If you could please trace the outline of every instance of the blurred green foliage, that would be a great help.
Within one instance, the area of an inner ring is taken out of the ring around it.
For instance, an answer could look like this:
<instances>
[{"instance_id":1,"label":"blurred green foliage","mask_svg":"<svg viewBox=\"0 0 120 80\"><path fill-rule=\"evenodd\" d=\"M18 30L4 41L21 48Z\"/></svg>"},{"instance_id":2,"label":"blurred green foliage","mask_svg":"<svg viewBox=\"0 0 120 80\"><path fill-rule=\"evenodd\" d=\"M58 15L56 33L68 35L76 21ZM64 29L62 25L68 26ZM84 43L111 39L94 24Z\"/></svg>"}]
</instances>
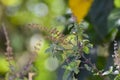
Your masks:
<instances>
[{"instance_id":1,"label":"blurred green foliage","mask_svg":"<svg viewBox=\"0 0 120 80\"><path fill-rule=\"evenodd\" d=\"M42 35L41 39L45 39L44 34L41 32L37 30L29 30L28 27L26 29L26 25L30 23L40 24L40 26L52 28L54 27L59 29L61 31L65 30L66 36L72 30L73 26L68 29L67 27L68 25L73 23L70 18L71 17L71 13L69 13L69 8L68 3L67 5L68 0L0 0L0 25L4 22L6 24L8 33L9 33L9 36L14 53L17 59L16 62L20 59L26 59L22 57L27 53L25 52L32 50L30 47L30 39L31 41L33 34L38 34ZM96 46L106 45L110 46L110 44L106 44L106 43L110 43L115 39L119 41L120 37L120 8L120 0L94 0L94 1L90 10L88 14L85 19L89 25L90 26L85 29L85 31L89 36L90 41ZM49 57L50 56L45 54L44 50L49 47L49 40L45 40L42 42L42 46L40 46L40 50L38 54L39 54L34 64L37 70L35 71L38 73L35 77L35 80L57 80L56 70L51 71L47 68L46 67L46 62ZM0 72L0 77L6 76L5 75L5 73L9 71L9 65L4 56L5 50L5 46L4 46L6 41L4 37L3 38L4 34L1 28L0 26ZM108 56L100 56L97 60L98 67L101 69L104 68L109 61L106 60L110 54L107 49L106 49ZM96 77L91 77L87 80L95 80L97 79L102 80L104 79ZM84 50L87 54L90 50L86 47L84 47ZM115 79L115 80L119 80L119 74Z\"/></svg>"}]
</instances>

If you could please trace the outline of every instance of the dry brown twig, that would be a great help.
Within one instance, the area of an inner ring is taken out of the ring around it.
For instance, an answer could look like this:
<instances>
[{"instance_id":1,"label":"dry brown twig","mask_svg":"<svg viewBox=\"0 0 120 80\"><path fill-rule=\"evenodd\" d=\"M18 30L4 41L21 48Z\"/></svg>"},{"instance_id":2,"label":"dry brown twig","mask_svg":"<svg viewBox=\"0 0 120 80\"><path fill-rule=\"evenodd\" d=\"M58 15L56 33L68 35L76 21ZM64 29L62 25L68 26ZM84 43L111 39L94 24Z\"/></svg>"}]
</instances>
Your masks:
<instances>
[{"instance_id":1,"label":"dry brown twig","mask_svg":"<svg viewBox=\"0 0 120 80\"><path fill-rule=\"evenodd\" d=\"M21 72L16 73L17 77L22 77L23 78L27 73L28 75L29 76L29 73L33 73L36 74L34 72L30 72L31 66L32 68L32 63L34 62L37 55L36 56L36 52L32 52L29 58L29 60L27 64L19 71ZM28 78L29 78L29 77L28 77Z\"/></svg>"},{"instance_id":2,"label":"dry brown twig","mask_svg":"<svg viewBox=\"0 0 120 80\"><path fill-rule=\"evenodd\" d=\"M35 75L32 74L31 76L31 73L29 71L31 67L33 62L34 62L37 55L35 54L37 54L36 51L31 53L29 60L29 61L23 68L19 73L13 70L16 70L11 68L14 67L11 61L14 60L12 46L11 48L10 42L6 28L5 24L3 22L2 26L3 30L6 40L6 50L5 55L7 59L7 60L9 63L10 69L12 73L12 75L9 79L9 80L13 80L17 77L23 77L27 74L24 73L28 73L28 76L29 80L32 80L32 77ZM39 45L41 44L36 44ZM34 74L35 74L35 73L34 72Z\"/></svg>"},{"instance_id":3,"label":"dry brown twig","mask_svg":"<svg viewBox=\"0 0 120 80\"><path fill-rule=\"evenodd\" d=\"M4 24L2 24L3 31L6 39L6 51L5 55L7 59L7 60L11 66L11 60L13 60L14 59L13 54L12 48L10 44L10 42L6 28Z\"/></svg>"},{"instance_id":4,"label":"dry brown twig","mask_svg":"<svg viewBox=\"0 0 120 80\"><path fill-rule=\"evenodd\" d=\"M32 79L35 74L36 73L31 73L31 71L28 75L29 80L33 80Z\"/></svg>"}]
</instances>

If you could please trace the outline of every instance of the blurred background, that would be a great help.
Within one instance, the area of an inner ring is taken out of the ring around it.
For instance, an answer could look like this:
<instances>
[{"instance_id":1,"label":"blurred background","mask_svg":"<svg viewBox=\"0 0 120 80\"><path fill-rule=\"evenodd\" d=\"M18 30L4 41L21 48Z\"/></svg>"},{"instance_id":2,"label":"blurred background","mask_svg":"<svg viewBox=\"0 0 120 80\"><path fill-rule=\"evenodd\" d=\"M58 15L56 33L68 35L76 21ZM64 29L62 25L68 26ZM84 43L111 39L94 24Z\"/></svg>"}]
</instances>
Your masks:
<instances>
[{"instance_id":1,"label":"blurred background","mask_svg":"<svg viewBox=\"0 0 120 80\"><path fill-rule=\"evenodd\" d=\"M79 19L80 18L85 20L87 25L89 26L85 27L85 32L87 33L92 44L94 44L94 48L92 50L91 48L90 57L91 57L93 62L96 63L98 68L101 69L109 69L109 66L113 65L112 55L113 53L113 42L114 40L118 41L119 45L120 35L120 0L68 0L0 0L0 80L4 80L4 78L6 74L9 70L9 65L5 58L4 53L5 53L6 45L5 46L6 41L4 33L2 27L1 28L2 23L4 23L6 27L14 54L16 57L16 61L19 67L21 67L25 64L27 60L26 60L29 54L28 51L34 51L34 47L39 40L41 44L39 47L38 55L37 58L34 63L35 70L37 73L33 80L62 80L62 76L64 71L61 67L60 61L59 61L55 58L50 57L49 55L44 52L49 46L50 41L44 36L49 36L48 32L46 31L41 31L41 28L37 29L28 27L28 24L38 24L40 28L41 27L52 28L56 28L60 31L64 33L65 35L69 34L70 30L68 29L68 25L73 23L75 21L72 17L72 13L75 14L74 16ZM107 78L103 79L98 76L93 76L88 72L85 70L81 70L78 76L78 80L110 80L110 78L106 77ZM73 6L69 5L72 1ZM91 5L88 9L87 5L88 6Z\"/></svg>"}]
</instances>

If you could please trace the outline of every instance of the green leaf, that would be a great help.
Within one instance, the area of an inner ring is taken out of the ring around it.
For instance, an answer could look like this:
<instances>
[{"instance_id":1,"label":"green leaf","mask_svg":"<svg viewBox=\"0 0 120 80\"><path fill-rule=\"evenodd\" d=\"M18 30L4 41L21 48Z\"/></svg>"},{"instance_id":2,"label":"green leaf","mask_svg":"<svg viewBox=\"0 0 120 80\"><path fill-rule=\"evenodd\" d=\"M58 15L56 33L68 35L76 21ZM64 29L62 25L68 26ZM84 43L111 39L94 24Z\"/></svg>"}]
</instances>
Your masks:
<instances>
[{"instance_id":1,"label":"green leaf","mask_svg":"<svg viewBox=\"0 0 120 80\"><path fill-rule=\"evenodd\" d=\"M78 74L79 72L79 68L75 68L74 70L75 74Z\"/></svg>"},{"instance_id":2,"label":"green leaf","mask_svg":"<svg viewBox=\"0 0 120 80\"><path fill-rule=\"evenodd\" d=\"M52 48L49 48L45 50L45 53L52 53L52 51L53 53Z\"/></svg>"},{"instance_id":3,"label":"green leaf","mask_svg":"<svg viewBox=\"0 0 120 80\"><path fill-rule=\"evenodd\" d=\"M95 34L96 31L97 36L94 37L99 37L97 38L98 40L99 41L104 40L109 33L111 29L111 27L107 26L108 15L110 14L111 10L113 10L113 0L105 1L107 0L94 0L93 4L90 11L88 15L89 19L93 26L95 28L91 30L94 31L95 29L94 36Z\"/></svg>"},{"instance_id":4,"label":"green leaf","mask_svg":"<svg viewBox=\"0 0 120 80\"><path fill-rule=\"evenodd\" d=\"M67 70L66 69L63 76L63 80L69 80L67 79L72 76L69 75L71 75L71 71Z\"/></svg>"},{"instance_id":5,"label":"green leaf","mask_svg":"<svg viewBox=\"0 0 120 80\"><path fill-rule=\"evenodd\" d=\"M116 8L120 8L120 0L114 0L114 5L115 3Z\"/></svg>"},{"instance_id":6,"label":"green leaf","mask_svg":"<svg viewBox=\"0 0 120 80\"><path fill-rule=\"evenodd\" d=\"M109 31L111 31L111 30L120 26L120 9L114 9L110 14L108 18L108 25L110 29Z\"/></svg>"},{"instance_id":7,"label":"green leaf","mask_svg":"<svg viewBox=\"0 0 120 80\"><path fill-rule=\"evenodd\" d=\"M83 33L82 36L85 38L89 38L89 36L88 35Z\"/></svg>"},{"instance_id":8,"label":"green leaf","mask_svg":"<svg viewBox=\"0 0 120 80\"><path fill-rule=\"evenodd\" d=\"M79 80L77 79L76 79L73 75L73 80Z\"/></svg>"},{"instance_id":9,"label":"green leaf","mask_svg":"<svg viewBox=\"0 0 120 80\"><path fill-rule=\"evenodd\" d=\"M86 47L93 48L93 44L90 43L86 45L88 46Z\"/></svg>"},{"instance_id":10,"label":"green leaf","mask_svg":"<svg viewBox=\"0 0 120 80\"><path fill-rule=\"evenodd\" d=\"M63 56L60 54L56 54L56 58L61 61L63 60Z\"/></svg>"},{"instance_id":11,"label":"green leaf","mask_svg":"<svg viewBox=\"0 0 120 80\"><path fill-rule=\"evenodd\" d=\"M89 40L85 39L82 41L84 44L85 45L89 43Z\"/></svg>"},{"instance_id":12,"label":"green leaf","mask_svg":"<svg viewBox=\"0 0 120 80\"><path fill-rule=\"evenodd\" d=\"M120 74L119 74L113 79L116 80L120 80Z\"/></svg>"},{"instance_id":13,"label":"green leaf","mask_svg":"<svg viewBox=\"0 0 120 80\"><path fill-rule=\"evenodd\" d=\"M64 65L63 68L70 71L74 71L74 73L78 74L79 70L79 68L80 60L76 60L71 62L67 65Z\"/></svg>"},{"instance_id":14,"label":"green leaf","mask_svg":"<svg viewBox=\"0 0 120 80\"><path fill-rule=\"evenodd\" d=\"M89 71L93 70L90 68L92 67L90 67L86 64L84 64L85 68Z\"/></svg>"},{"instance_id":15,"label":"green leaf","mask_svg":"<svg viewBox=\"0 0 120 80\"><path fill-rule=\"evenodd\" d=\"M77 51L78 50L78 46L73 46L72 50L73 48L73 51Z\"/></svg>"},{"instance_id":16,"label":"green leaf","mask_svg":"<svg viewBox=\"0 0 120 80\"><path fill-rule=\"evenodd\" d=\"M85 47L84 45L83 50L86 54L89 54L90 51L88 47L86 45Z\"/></svg>"}]
</instances>

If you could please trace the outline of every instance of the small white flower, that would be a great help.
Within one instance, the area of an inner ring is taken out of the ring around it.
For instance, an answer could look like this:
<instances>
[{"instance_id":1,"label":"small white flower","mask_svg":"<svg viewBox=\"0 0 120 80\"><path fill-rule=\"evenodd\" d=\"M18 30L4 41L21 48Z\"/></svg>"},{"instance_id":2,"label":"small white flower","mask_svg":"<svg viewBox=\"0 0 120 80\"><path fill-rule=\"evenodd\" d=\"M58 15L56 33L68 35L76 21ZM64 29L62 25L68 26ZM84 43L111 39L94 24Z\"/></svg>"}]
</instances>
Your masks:
<instances>
[{"instance_id":1,"label":"small white flower","mask_svg":"<svg viewBox=\"0 0 120 80\"><path fill-rule=\"evenodd\" d=\"M120 20L119 18L116 22L116 25L120 25Z\"/></svg>"},{"instance_id":2,"label":"small white flower","mask_svg":"<svg viewBox=\"0 0 120 80\"><path fill-rule=\"evenodd\" d=\"M119 70L120 66L116 66L117 70L118 68Z\"/></svg>"},{"instance_id":3,"label":"small white flower","mask_svg":"<svg viewBox=\"0 0 120 80\"><path fill-rule=\"evenodd\" d=\"M112 73L116 75L117 74L119 74L119 72L120 71L116 70Z\"/></svg>"},{"instance_id":4,"label":"small white flower","mask_svg":"<svg viewBox=\"0 0 120 80\"><path fill-rule=\"evenodd\" d=\"M102 73L103 76L107 75L111 72L108 71L106 71Z\"/></svg>"}]
</instances>

